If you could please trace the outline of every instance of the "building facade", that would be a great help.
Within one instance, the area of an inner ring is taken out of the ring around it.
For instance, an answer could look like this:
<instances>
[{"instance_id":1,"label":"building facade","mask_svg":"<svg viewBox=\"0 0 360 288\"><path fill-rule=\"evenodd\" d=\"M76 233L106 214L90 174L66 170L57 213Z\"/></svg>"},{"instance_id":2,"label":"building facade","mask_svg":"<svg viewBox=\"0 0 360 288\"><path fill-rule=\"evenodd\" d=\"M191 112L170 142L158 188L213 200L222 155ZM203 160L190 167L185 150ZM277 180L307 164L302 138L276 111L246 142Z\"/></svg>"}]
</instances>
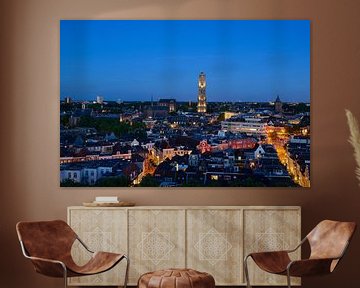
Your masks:
<instances>
[{"instance_id":1,"label":"building facade","mask_svg":"<svg viewBox=\"0 0 360 288\"><path fill-rule=\"evenodd\" d=\"M234 120L222 121L221 124L221 129L224 131L228 131L234 133L245 133L249 135L266 135L266 131L267 123L262 121L260 120L262 119L252 118L246 118L242 120Z\"/></svg>"},{"instance_id":2,"label":"building facade","mask_svg":"<svg viewBox=\"0 0 360 288\"><path fill-rule=\"evenodd\" d=\"M168 112L175 112L176 110L176 100L174 99L160 99L158 103L158 105L162 107L166 107L168 108Z\"/></svg>"}]
</instances>

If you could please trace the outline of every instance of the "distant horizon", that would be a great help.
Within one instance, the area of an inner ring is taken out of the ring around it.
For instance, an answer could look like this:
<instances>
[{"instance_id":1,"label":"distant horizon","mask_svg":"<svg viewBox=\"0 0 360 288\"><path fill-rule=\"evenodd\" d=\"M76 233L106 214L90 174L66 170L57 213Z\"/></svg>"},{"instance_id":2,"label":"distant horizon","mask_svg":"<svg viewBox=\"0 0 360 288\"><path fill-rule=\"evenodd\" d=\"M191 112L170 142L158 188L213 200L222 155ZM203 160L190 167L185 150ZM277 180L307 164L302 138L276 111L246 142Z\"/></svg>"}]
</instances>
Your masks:
<instances>
[{"instance_id":1,"label":"distant horizon","mask_svg":"<svg viewBox=\"0 0 360 288\"><path fill-rule=\"evenodd\" d=\"M157 102L162 99L174 99L178 103L189 103L187 102L197 103L197 101L185 100L178 101L176 98L159 98L159 99L151 101L152 100L121 100L120 102L122 103L129 103L136 102L134 103L141 102L141 103L148 102ZM240 101L207 101L207 103L273 103L276 101L274 100L251 101L242 101L238 100ZM73 102L87 102L92 103L96 102L96 98L94 99L74 99L70 96L66 96L62 99L60 99L60 102L64 102L66 97L70 97ZM282 103L289 103L293 104L298 103L311 104L310 102L302 101L290 102L292 101L284 101L280 99ZM107 103L108 102L119 102L119 101L121 99L115 100L109 100L103 99L103 102ZM101 95L96 95L99 96L103 96Z\"/></svg>"},{"instance_id":2,"label":"distant horizon","mask_svg":"<svg viewBox=\"0 0 360 288\"><path fill-rule=\"evenodd\" d=\"M206 89L207 101L212 103L225 102L274 102L278 94L283 103L310 103L310 21L306 20L60 20L60 99L71 98L75 101L95 101L97 95L104 96L104 101L141 102L151 102L152 96L155 102L159 99L174 99L178 102L197 102L197 83L199 74L202 70L206 75L207 85Z\"/></svg>"}]
</instances>

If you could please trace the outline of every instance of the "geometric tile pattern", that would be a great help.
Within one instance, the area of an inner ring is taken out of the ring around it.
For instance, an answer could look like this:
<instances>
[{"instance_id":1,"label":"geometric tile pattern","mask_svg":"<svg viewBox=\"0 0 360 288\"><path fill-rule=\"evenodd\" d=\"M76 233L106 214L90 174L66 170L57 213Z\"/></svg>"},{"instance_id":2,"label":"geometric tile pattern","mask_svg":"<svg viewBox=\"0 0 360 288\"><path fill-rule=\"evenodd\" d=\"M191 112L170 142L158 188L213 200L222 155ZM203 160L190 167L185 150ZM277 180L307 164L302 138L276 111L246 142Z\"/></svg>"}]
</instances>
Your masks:
<instances>
[{"instance_id":1,"label":"geometric tile pattern","mask_svg":"<svg viewBox=\"0 0 360 288\"><path fill-rule=\"evenodd\" d=\"M195 249L199 252L199 259L208 261L211 265L215 265L218 261L223 260L227 260L227 252L233 247L228 240L227 242L227 233L219 233L213 226L210 230L205 233L200 233L200 238L198 242L194 245Z\"/></svg>"},{"instance_id":2,"label":"geometric tile pattern","mask_svg":"<svg viewBox=\"0 0 360 288\"><path fill-rule=\"evenodd\" d=\"M187 210L186 224L187 228L187 266L200 271L205 271L213 275L217 285L237 285L242 283L242 260L243 256L242 251L242 237L243 233L242 228L242 209L194 209L192 210Z\"/></svg>"},{"instance_id":3,"label":"geometric tile pattern","mask_svg":"<svg viewBox=\"0 0 360 288\"><path fill-rule=\"evenodd\" d=\"M290 246L285 242L284 235L286 234L282 232L278 232L274 231L271 227L264 232L259 232L255 233L256 236L255 241L252 248L253 251L275 251L284 250L285 248Z\"/></svg>"},{"instance_id":4,"label":"geometric tile pattern","mask_svg":"<svg viewBox=\"0 0 360 288\"><path fill-rule=\"evenodd\" d=\"M151 232L142 232L142 241L138 244L138 248L141 250L142 260L149 260L155 264L158 264L161 260L170 260L170 253L176 246L171 242L170 237L170 233L165 232L161 232L158 228L154 228Z\"/></svg>"},{"instance_id":5,"label":"geometric tile pattern","mask_svg":"<svg viewBox=\"0 0 360 288\"><path fill-rule=\"evenodd\" d=\"M90 231L84 232L84 236L83 240L85 244L89 246L87 247L92 247L93 251L101 251L99 250L106 251L110 251L116 244L112 242L112 232L110 231L101 231L99 227L97 227L92 231Z\"/></svg>"},{"instance_id":6,"label":"geometric tile pattern","mask_svg":"<svg viewBox=\"0 0 360 288\"><path fill-rule=\"evenodd\" d=\"M151 271L168 268L185 268L185 210L181 210L176 208L172 209L144 209L129 209L129 219L131 219L131 226L129 222L129 254L131 262L131 266L129 278L130 283L136 283L140 275L146 272Z\"/></svg>"}]
</instances>

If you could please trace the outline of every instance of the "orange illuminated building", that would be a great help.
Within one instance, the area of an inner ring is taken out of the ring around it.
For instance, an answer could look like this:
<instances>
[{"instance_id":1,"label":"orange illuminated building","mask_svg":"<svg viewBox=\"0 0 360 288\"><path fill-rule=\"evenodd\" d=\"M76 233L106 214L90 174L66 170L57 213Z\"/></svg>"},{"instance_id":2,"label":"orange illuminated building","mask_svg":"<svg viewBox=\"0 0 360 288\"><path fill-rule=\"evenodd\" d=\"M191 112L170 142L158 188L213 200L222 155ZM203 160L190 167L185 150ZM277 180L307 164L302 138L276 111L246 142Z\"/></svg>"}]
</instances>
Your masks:
<instances>
[{"instance_id":1,"label":"orange illuminated building","mask_svg":"<svg viewBox=\"0 0 360 288\"><path fill-rule=\"evenodd\" d=\"M254 148L257 142L254 138L247 138L243 139L237 139L233 140L225 141L221 143L215 144L212 145L207 142L207 140L200 141L199 146L198 144L197 148L201 153L218 151L225 150L229 148L234 149L250 149Z\"/></svg>"}]
</instances>

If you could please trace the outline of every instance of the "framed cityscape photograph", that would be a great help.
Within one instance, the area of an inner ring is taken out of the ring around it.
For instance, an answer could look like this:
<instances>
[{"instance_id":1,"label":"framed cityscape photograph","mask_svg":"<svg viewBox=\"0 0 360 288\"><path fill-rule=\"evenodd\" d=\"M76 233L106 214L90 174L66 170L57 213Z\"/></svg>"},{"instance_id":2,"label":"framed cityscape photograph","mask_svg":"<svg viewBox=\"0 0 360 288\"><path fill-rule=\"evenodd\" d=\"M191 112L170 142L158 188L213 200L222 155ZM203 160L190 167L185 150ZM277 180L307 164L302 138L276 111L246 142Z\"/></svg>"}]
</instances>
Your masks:
<instances>
[{"instance_id":1,"label":"framed cityscape photograph","mask_svg":"<svg viewBox=\"0 0 360 288\"><path fill-rule=\"evenodd\" d=\"M60 20L60 186L65 187L310 187L310 21L306 20Z\"/></svg>"}]
</instances>

